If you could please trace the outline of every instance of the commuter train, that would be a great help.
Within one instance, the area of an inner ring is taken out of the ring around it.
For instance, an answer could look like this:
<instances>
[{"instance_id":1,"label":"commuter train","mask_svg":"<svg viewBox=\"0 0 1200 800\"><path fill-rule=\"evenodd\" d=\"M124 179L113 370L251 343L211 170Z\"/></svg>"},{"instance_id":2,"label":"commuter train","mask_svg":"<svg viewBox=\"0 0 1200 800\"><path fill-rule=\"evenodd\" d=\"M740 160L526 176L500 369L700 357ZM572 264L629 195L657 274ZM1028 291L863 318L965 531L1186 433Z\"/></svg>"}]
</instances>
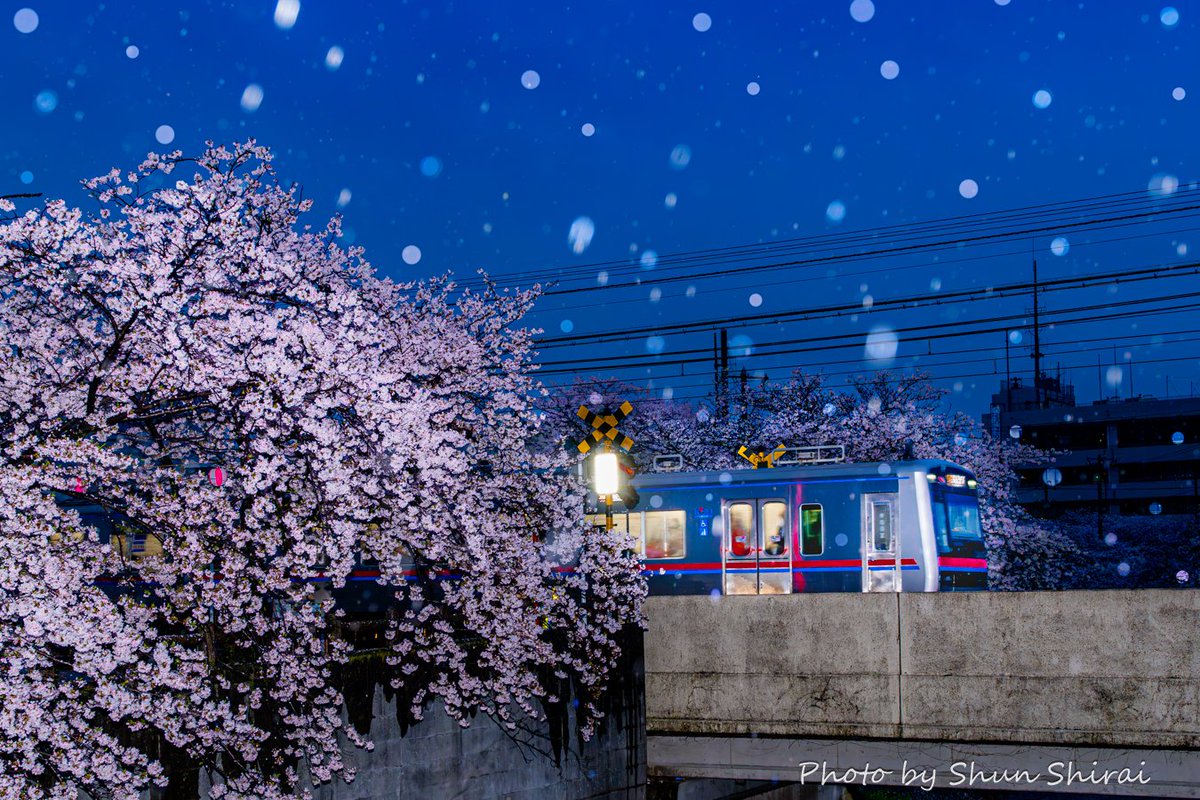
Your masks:
<instances>
[{"instance_id":1,"label":"commuter train","mask_svg":"<svg viewBox=\"0 0 1200 800\"><path fill-rule=\"evenodd\" d=\"M977 481L969 471L944 460L868 463L833 463L726 471L643 473L631 481L641 498L636 510L614 505L613 525L633 535L651 594L779 594L799 592L871 592L983 590L987 588L987 564L977 498ZM603 513L589 516L593 525L604 525Z\"/></svg>"}]
</instances>

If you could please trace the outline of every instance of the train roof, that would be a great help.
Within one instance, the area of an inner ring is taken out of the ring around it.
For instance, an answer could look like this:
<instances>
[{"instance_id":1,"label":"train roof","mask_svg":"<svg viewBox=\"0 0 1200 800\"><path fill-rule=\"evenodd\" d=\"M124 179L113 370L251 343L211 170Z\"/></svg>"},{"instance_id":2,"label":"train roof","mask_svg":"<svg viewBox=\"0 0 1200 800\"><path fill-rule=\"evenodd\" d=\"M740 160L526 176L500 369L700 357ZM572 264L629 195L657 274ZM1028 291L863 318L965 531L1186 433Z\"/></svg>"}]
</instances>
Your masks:
<instances>
[{"instance_id":1,"label":"train roof","mask_svg":"<svg viewBox=\"0 0 1200 800\"><path fill-rule=\"evenodd\" d=\"M885 477L889 475L906 474L919 470L952 468L970 475L970 471L952 462L943 460L927 459L926 460L836 463L813 465L790 465L767 469L745 469L640 473L631 480L637 489L666 488L684 483L689 484L737 485L755 483L801 482L807 479L869 477Z\"/></svg>"}]
</instances>

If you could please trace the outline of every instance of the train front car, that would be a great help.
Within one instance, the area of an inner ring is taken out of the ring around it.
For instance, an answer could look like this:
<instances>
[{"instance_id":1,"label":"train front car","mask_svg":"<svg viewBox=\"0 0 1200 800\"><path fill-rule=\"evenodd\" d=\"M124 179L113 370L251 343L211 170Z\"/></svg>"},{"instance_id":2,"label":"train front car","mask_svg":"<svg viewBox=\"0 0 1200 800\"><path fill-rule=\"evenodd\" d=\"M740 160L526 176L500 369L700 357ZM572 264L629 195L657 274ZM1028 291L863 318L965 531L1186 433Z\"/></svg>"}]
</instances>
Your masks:
<instances>
[{"instance_id":1,"label":"train front car","mask_svg":"<svg viewBox=\"0 0 1200 800\"><path fill-rule=\"evenodd\" d=\"M979 521L975 479L967 471L946 461L847 463L779 467L771 469L640 474L634 482L642 500L638 509L614 508L614 525L632 534L652 594L777 594L797 592L874 592L967 590L986 588L987 567ZM593 524L603 524L603 516L593 515Z\"/></svg>"},{"instance_id":2,"label":"train front car","mask_svg":"<svg viewBox=\"0 0 1200 800\"><path fill-rule=\"evenodd\" d=\"M948 462L926 462L922 468L929 506L928 517L932 523L921 525L927 549L931 538L936 558L937 585L926 589L942 591L983 590L987 588L987 563L978 500L978 485L974 476L964 468Z\"/></svg>"}]
</instances>

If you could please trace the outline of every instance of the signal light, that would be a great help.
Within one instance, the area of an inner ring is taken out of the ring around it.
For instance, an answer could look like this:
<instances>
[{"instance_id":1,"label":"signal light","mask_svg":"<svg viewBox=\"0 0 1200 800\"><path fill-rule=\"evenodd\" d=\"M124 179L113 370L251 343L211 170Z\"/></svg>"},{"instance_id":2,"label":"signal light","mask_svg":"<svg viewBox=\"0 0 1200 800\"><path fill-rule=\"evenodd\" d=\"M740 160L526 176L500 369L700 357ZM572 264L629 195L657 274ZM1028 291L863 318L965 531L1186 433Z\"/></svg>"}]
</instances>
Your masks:
<instances>
[{"instance_id":1,"label":"signal light","mask_svg":"<svg viewBox=\"0 0 1200 800\"><path fill-rule=\"evenodd\" d=\"M618 494L620 483L619 479L620 471L616 452L603 452L595 455L593 463L593 477L594 491L601 496L610 496Z\"/></svg>"}]
</instances>

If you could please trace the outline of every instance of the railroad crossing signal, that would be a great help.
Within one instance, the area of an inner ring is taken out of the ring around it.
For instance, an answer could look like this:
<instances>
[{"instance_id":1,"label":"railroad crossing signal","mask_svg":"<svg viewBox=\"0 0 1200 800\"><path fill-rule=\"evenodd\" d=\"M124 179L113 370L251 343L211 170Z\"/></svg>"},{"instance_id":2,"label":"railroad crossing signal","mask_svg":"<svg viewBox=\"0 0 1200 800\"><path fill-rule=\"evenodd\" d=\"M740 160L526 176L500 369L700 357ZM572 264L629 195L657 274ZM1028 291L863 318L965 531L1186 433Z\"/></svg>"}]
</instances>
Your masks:
<instances>
[{"instance_id":1,"label":"railroad crossing signal","mask_svg":"<svg viewBox=\"0 0 1200 800\"><path fill-rule=\"evenodd\" d=\"M576 445L577 449L582 453L587 454L594 446L593 442L599 443L606 439L621 449L627 452L633 447L633 440L618 430L617 426L632 410L632 405L625 400L613 414L598 415L588 410L585 405L581 405L577 412L577 416L592 426L593 430Z\"/></svg>"},{"instance_id":2,"label":"railroad crossing signal","mask_svg":"<svg viewBox=\"0 0 1200 800\"><path fill-rule=\"evenodd\" d=\"M786 448L782 444L769 454L764 451L760 451L756 453L751 451L744 445L738 449L738 455L750 462L756 469L764 467L769 468L774 468L774 462L786 452Z\"/></svg>"}]
</instances>

